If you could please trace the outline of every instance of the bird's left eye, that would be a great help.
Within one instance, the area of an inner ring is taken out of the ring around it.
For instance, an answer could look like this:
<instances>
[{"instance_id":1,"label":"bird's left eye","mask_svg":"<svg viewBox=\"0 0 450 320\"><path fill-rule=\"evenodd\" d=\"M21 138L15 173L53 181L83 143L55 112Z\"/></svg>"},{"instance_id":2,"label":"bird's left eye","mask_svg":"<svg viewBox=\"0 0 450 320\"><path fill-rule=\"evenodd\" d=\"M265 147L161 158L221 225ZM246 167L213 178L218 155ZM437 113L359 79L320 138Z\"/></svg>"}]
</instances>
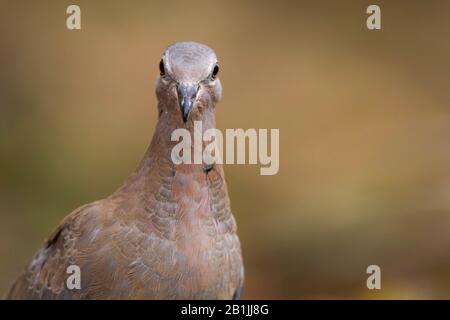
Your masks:
<instances>
[{"instance_id":1,"label":"bird's left eye","mask_svg":"<svg viewBox=\"0 0 450 320\"><path fill-rule=\"evenodd\" d=\"M216 64L214 67L214 68L211 75L212 79L215 79L219 72L219 66Z\"/></svg>"},{"instance_id":2,"label":"bird's left eye","mask_svg":"<svg viewBox=\"0 0 450 320\"><path fill-rule=\"evenodd\" d=\"M164 62L162 58L159 65L160 74L162 77L165 73L165 71Z\"/></svg>"}]
</instances>

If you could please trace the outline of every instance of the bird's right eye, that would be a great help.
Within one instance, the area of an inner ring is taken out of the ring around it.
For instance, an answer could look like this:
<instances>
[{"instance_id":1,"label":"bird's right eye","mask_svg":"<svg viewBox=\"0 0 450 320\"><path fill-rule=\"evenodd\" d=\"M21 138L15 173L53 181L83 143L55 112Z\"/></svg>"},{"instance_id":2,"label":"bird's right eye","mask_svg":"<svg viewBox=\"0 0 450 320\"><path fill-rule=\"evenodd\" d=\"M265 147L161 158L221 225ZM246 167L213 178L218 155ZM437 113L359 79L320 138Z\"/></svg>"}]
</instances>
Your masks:
<instances>
[{"instance_id":1,"label":"bird's right eye","mask_svg":"<svg viewBox=\"0 0 450 320\"><path fill-rule=\"evenodd\" d=\"M159 64L160 75L162 76L165 75L165 71L164 62L162 58Z\"/></svg>"}]
</instances>

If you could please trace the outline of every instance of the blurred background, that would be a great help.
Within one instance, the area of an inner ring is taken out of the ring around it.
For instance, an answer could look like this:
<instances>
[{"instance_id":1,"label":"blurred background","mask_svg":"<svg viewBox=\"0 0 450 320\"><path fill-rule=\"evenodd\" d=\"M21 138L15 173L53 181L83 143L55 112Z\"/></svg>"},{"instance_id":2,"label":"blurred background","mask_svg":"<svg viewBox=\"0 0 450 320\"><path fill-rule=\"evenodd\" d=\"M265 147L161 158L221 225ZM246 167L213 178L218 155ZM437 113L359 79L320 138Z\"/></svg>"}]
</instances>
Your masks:
<instances>
[{"instance_id":1,"label":"blurred background","mask_svg":"<svg viewBox=\"0 0 450 320\"><path fill-rule=\"evenodd\" d=\"M162 52L168 44L189 40L203 42L215 49L220 61L224 96L217 108L218 128L280 128L280 172L274 176L259 176L259 165L229 165L225 167L233 211L237 219L246 267L245 299L384 298L450 298L450 2L446 1L246 1L68 1L7 1L0 2L0 295L4 294L41 244L63 217L80 205L109 196L136 167L150 142L156 119L155 81ZM369 31L366 27L366 6L376 3L382 8L382 31ZM369 291L366 287L366 267L372 264L380 265L382 274L382 290ZM77 3L81 7L82 31L66 30L66 7Z\"/></svg>"}]
</instances>

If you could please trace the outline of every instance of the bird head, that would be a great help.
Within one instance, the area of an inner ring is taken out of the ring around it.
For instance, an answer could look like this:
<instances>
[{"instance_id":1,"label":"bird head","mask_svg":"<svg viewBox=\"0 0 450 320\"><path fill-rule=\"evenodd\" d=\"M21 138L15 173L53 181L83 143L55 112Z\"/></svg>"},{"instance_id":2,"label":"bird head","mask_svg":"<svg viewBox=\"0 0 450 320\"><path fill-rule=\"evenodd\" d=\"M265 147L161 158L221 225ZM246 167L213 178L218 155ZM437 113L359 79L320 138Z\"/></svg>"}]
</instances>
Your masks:
<instances>
[{"instance_id":1,"label":"bird head","mask_svg":"<svg viewBox=\"0 0 450 320\"><path fill-rule=\"evenodd\" d=\"M190 122L203 120L207 113L213 114L215 104L220 100L222 89L220 81L218 78L219 67L216 56L213 50L207 46L196 42L178 42L168 47L165 51L159 64L160 75L157 80L156 91L159 103L160 113L175 113L178 117L181 123L185 125Z\"/></svg>"}]
</instances>

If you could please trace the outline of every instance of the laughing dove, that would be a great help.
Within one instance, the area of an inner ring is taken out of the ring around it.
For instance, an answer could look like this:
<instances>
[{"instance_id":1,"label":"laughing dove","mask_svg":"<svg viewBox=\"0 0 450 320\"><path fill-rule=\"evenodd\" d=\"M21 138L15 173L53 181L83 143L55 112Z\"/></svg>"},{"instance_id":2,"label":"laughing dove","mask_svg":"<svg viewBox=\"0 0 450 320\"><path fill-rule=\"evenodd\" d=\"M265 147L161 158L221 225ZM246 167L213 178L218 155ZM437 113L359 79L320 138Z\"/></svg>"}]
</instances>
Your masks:
<instances>
[{"instance_id":1,"label":"laughing dove","mask_svg":"<svg viewBox=\"0 0 450 320\"><path fill-rule=\"evenodd\" d=\"M204 131L215 126L214 109L222 94L221 84L217 76L219 69L214 51L205 45L192 42L175 43L166 49L159 65L160 73L156 85L156 93L158 101L158 121L151 143L138 168L117 191L107 198L81 207L66 217L35 255L31 262L13 285L7 297L11 299L226 299L239 298L243 284L243 266L240 244L236 231L236 223L231 211L223 169L220 164L175 164L171 157L171 151L176 143L170 139L174 129L183 128L192 133L195 121L202 121ZM79 271L79 287L70 285L72 270Z\"/></svg>"}]
</instances>

